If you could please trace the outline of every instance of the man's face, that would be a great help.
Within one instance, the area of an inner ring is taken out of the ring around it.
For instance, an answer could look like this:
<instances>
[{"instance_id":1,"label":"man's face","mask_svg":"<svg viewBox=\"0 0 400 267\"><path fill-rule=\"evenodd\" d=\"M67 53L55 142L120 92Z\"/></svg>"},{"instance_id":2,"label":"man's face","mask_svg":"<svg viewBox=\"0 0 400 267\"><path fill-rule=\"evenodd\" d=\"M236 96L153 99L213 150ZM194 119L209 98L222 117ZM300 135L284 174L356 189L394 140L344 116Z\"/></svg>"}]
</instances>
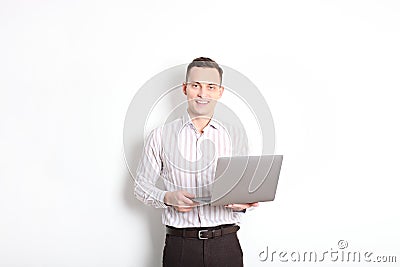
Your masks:
<instances>
[{"instance_id":1,"label":"man's face","mask_svg":"<svg viewBox=\"0 0 400 267\"><path fill-rule=\"evenodd\" d=\"M192 118L199 117L199 116L204 117L211 118L214 113L215 106L218 100L222 95L224 88L220 84L221 82L218 70L214 68L193 67L188 73L187 82L183 84L183 91L186 96L187 94L188 106L188 111Z\"/></svg>"}]
</instances>

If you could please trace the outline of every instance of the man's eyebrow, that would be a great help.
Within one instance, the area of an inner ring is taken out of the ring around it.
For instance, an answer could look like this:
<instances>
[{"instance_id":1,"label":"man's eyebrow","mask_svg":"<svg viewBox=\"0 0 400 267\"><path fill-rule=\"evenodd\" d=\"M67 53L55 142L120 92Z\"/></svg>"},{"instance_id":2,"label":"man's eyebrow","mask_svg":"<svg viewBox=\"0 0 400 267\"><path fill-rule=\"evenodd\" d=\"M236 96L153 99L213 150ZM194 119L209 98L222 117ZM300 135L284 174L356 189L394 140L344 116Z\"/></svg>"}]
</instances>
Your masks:
<instances>
[{"instance_id":1,"label":"man's eyebrow","mask_svg":"<svg viewBox=\"0 0 400 267\"><path fill-rule=\"evenodd\" d=\"M216 83L208 82L204 82L205 83L209 85L219 85ZM194 83L201 84L202 82L198 81L192 81L188 83Z\"/></svg>"}]
</instances>

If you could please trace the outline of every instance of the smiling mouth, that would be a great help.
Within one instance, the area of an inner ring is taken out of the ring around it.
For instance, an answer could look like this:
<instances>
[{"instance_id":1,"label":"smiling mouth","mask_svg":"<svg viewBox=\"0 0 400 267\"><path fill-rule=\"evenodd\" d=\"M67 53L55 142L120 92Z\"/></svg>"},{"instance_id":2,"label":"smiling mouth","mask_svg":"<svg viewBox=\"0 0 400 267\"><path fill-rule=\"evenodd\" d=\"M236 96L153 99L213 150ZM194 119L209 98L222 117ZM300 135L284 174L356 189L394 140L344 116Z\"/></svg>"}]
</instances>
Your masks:
<instances>
[{"instance_id":1,"label":"smiling mouth","mask_svg":"<svg viewBox=\"0 0 400 267\"><path fill-rule=\"evenodd\" d=\"M196 100L194 101L198 104L207 104L211 101L207 100Z\"/></svg>"}]
</instances>

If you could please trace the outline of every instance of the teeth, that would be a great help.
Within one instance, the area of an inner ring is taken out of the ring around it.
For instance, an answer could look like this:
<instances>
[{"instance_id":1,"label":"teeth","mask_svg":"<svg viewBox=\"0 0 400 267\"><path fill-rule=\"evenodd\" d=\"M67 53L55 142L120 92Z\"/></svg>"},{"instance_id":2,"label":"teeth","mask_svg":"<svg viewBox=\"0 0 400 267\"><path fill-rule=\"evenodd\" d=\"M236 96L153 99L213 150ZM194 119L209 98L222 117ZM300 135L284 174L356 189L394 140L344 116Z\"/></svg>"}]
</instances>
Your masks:
<instances>
[{"instance_id":1,"label":"teeth","mask_svg":"<svg viewBox=\"0 0 400 267\"><path fill-rule=\"evenodd\" d=\"M198 101L198 100L195 102L202 104L207 104L209 102L207 101Z\"/></svg>"}]
</instances>

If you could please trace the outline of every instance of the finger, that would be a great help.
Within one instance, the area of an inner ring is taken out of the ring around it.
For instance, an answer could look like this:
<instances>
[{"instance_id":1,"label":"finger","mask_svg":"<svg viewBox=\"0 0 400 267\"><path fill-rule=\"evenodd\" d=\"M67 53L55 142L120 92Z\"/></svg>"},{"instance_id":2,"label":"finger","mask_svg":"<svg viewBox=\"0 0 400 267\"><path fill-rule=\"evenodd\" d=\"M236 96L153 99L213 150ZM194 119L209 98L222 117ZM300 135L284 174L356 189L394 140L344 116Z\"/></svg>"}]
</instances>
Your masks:
<instances>
[{"instance_id":1,"label":"finger","mask_svg":"<svg viewBox=\"0 0 400 267\"><path fill-rule=\"evenodd\" d=\"M232 208L234 209L235 208L241 207L241 204L230 204L225 207Z\"/></svg>"},{"instance_id":2,"label":"finger","mask_svg":"<svg viewBox=\"0 0 400 267\"><path fill-rule=\"evenodd\" d=\"M246 204L230 204L225 207L230 208L234 210L242 210L248 207L247 206Z\"/></svg>"},{"instance_id":3,"label":"finger","mask_svg":"<svg viewBox=\"0 0 400 267\"><path fill-rule=\"evenodd\" d=\"M183 197L179 202L178 200L177 206L182 207L191 207L196 206L195 202L187 198Z\"/></svg>"},{"instance_id":4,"label":"finger","mask_svg":"<svg viewBox=\"0 0 400 267\"><path fill-rule=\"evenodd\" d=\"M184 205L193 205L194 203L190 198L184 197L182 198L183 204Z\"/></svg>"},{"instance_id":5,"label":"finger","mask_svg":"<svg viewBox=\"0 0 400 267\"><path fill-rule=\"evenodd\" d=\"M191 208L195 205L190 205L190 204L182 202L180 202L177 206L176 204L177 207L182 208Z\"/></svg>"},{"instance_id":6,"label":"finger","mask_svg":"<svg viewBox=\"0 0 400 267\"><path fill-rule=\"evenodd\" d=\"M193 206L200 206L202 203L201 202L193 201Z\"/></svg>"},{"instance_id":7,"label":"finger","mask_svg":"<svg viewBox=\"0 0 400 267\"><path fill-rule=\"evenodd\" d=\"M184 191L182 192L185 197L190 198L195 198L195 195L186 191Z\"/></svg>"}]
</instances>

